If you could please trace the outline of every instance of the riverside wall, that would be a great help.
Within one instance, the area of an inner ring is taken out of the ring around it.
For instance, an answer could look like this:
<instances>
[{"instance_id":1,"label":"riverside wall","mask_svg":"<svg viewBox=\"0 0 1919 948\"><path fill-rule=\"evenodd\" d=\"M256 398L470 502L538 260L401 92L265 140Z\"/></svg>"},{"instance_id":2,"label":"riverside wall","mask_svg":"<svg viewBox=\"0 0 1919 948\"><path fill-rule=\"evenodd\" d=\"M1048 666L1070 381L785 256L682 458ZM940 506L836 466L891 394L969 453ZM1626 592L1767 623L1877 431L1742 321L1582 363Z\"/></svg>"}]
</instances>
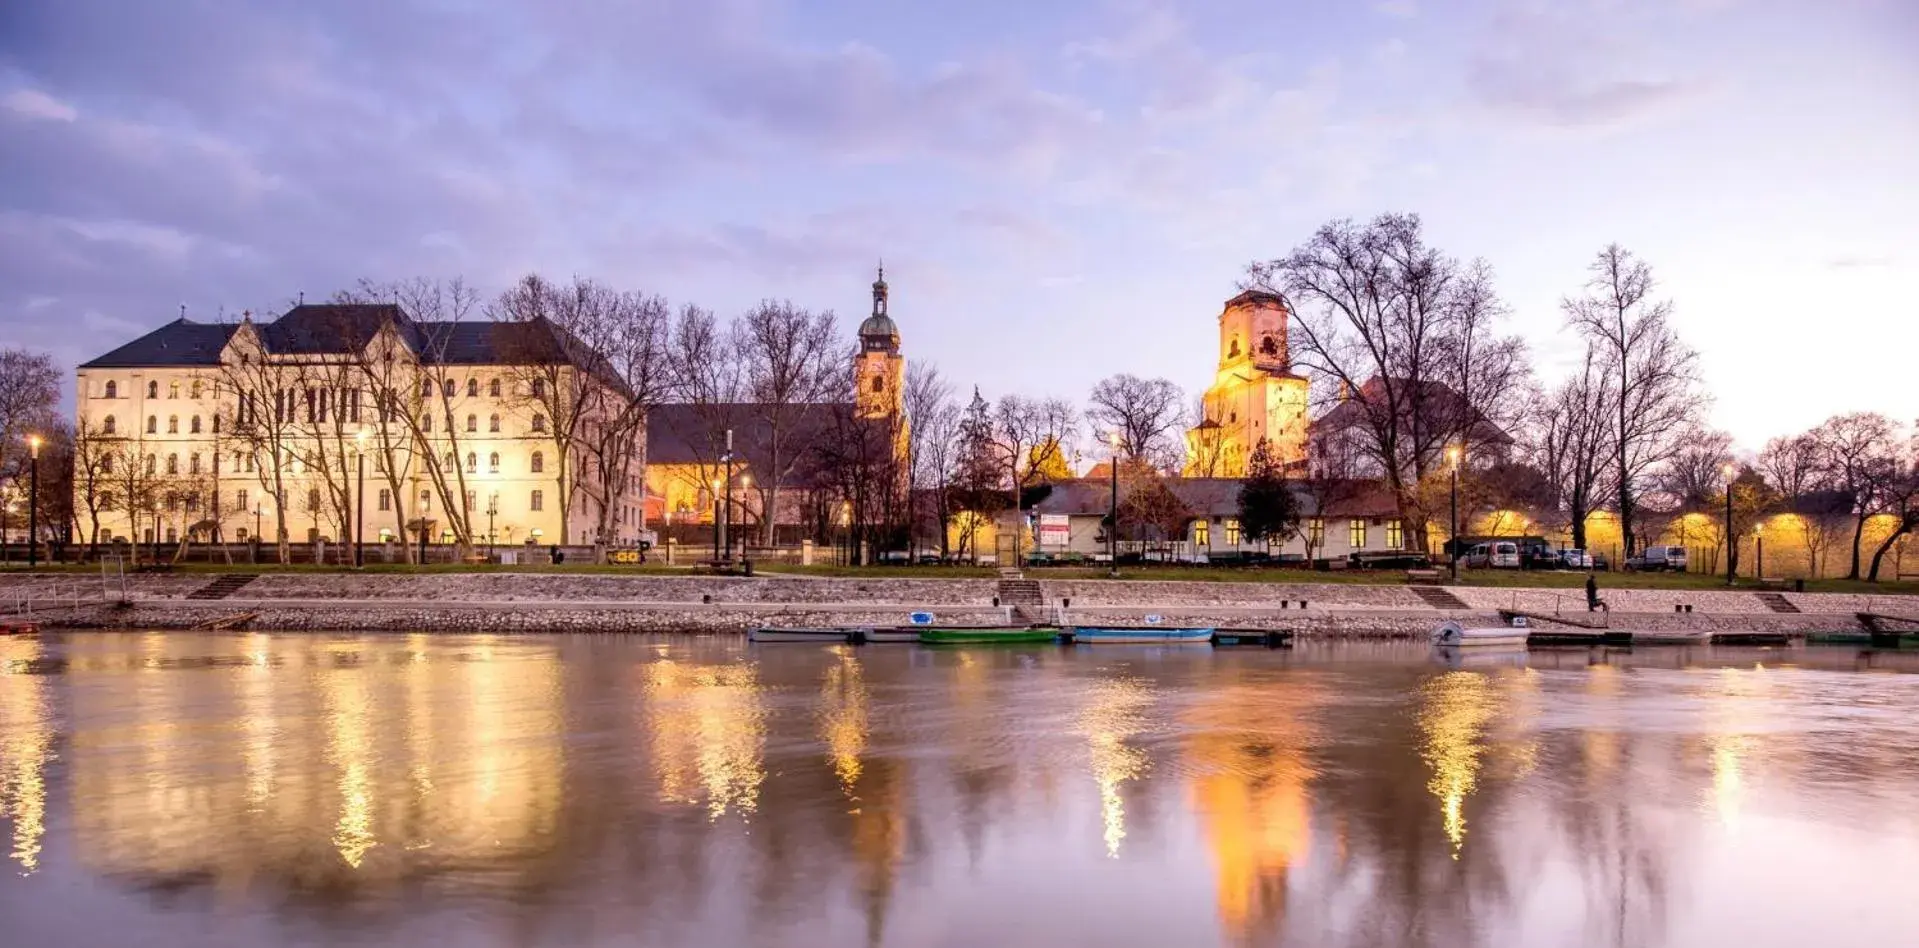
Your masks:
<instances>
[{"instance_id":1,"label":"riverside wall","mask_svg":"<svg viewBox=\"0 0 1919 948\"><path fill-rule=\"evenodd\" d=\"M528 573L368 574L264 573L224 600L188 599L220 574L141 574L110 582L78 574L16 574L0 576L0 612L30 611L48 628L186 628L251 612L244 629L288 631L355 630L426 632L736 632L762 625L818 626L903 624L912 612L931 611L941 624L990 625L1008 621L1009 612L992 604L998 585L991 579L827 578L800 576L738 577ZM1503 608L1590 621L1578 590L1445 587L1466 609L1437 609L1408 586L1354 584L1042 580L1047 600L1062 621L1134 624L1153 613L1169 624L1289 629L1305 637L1422 637L1441 619L1493 625ZM1755 593L1736 591L1606 590L1612 627L1652 631L1764 631L1794 634L1861 631L1859 611L1919 616L1919 597L1784 593L1798 613L1776 613Z\"/></svg>"}]
</instances>

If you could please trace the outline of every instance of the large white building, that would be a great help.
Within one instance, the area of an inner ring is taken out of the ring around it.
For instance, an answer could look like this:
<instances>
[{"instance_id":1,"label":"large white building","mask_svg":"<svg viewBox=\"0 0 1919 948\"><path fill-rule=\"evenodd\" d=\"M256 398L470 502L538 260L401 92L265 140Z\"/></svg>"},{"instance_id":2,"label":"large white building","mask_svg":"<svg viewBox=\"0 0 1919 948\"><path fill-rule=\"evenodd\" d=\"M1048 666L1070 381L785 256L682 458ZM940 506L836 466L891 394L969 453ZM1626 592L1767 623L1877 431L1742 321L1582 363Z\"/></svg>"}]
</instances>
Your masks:
<instances>
[{"instance_id":1,"label":"large white building","mask_svg":"<svg viewBox=\"0 0 1919 948\"><path fill-rule=\"evenodd\" d=\"M601 424L624 406L628 391L601 359L551 322L425 322L394 305L300 305L272 322L200 323L181 318L78 367L75 503L83 539L176 542L184 538L299 542L352 540L357 523L367 544L457 544L634 544L642 531L643 432L622 435Z\"/></svg>"}]
</instances>

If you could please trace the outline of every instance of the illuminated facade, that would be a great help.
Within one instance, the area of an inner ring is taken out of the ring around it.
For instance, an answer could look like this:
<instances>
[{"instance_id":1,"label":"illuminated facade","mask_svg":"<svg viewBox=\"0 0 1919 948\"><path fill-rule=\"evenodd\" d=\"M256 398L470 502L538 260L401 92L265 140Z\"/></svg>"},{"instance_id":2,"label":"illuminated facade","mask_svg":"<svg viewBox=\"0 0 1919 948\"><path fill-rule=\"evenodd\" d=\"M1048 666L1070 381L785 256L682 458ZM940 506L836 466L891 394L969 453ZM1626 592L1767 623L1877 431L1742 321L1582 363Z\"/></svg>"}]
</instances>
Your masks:
<instances>
[{"instance_id":1,"label":"illuminated facade","mask_svg":"<svg viewBox=\"0 0 1919 948\"><path fill-rule=\"evenodd\" d=\"M1187 433L1187 477L1242 478L1255 445L1266 438L1281 464L1303 463L1306 455L1308 380L1292 372L1288 339L1288 310L1279 296L1261 291L1247 291L1227 301L1219 318L1219 359L1215 379L1203 396L1204 419Z\"/></svg>"}]
</instances>

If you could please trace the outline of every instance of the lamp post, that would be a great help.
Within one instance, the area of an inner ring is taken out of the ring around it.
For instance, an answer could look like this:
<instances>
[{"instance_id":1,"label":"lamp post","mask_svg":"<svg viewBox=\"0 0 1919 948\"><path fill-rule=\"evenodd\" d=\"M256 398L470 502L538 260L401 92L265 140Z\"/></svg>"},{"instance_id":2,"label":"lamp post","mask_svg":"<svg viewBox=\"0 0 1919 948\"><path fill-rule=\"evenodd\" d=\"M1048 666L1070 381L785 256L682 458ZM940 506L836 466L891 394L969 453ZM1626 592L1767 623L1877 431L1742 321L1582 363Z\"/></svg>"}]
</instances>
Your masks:
<instances>
[{"instance_id":1,"label":"lamp post","mask_svg":"<svg viewBox=\"0 0 1919 948\"><path fill-rule=\"evenodd\" d=\"M356 445L357 491L358 499L355 512L354 547L354 564L356 568L363 568L364 562L365 459L364 450L368 435L368 430L362 426L355 435Z\"/></svg>"},{"instance_id":2,"label":"lamp post","mask_svg":"<svg viewBox=\"0 0 1919 948\"><path fill-rule=\"evenodd\" d=\"M740 506L742 517L741 530L737 531L740 550L740 560L744 564L748 558L748 544L745 531L746 493L751 489L751 476L750 472L740 474L740 485L742 492L742 498ZM729 503L730 501L730 488L729 490Z\"/></svg>"},{"instance_id":3,"label":"lamp post","mask_svg":"<svg viewBox=\"0 0 1919 948\"><path fill-rule=\"evenodd\" d=\"M425 567L427 560L428 527L427 514L429 510L429 501L423 496L419 503L420 510L419 527L419 550L418 565Z\"/></svg>"},{"instance_id":4,"label":"lamp post","mask_svg":"<svg viewBox=\"0 0 1919 948\"><path fill-rule=\"evenodd\" d=\"M1446 449L1451 469L1450 510L1450 531L1448 539L1450 575L1453 581L1458 581L1458 562L1460 549L1459 532L1458 499L1459 473L1462 451L1456 444Z\"/></svg>"},{"instance_id":5,"label":"lamp post","mask_svg":"<svg viewBox=\"0 0 1919 948\"><path fill-rule=\"evenodd\" d=\"M38 505L37 501L38 479L38 461L42 438L36 434L28 436L28 442L30 449L30 486L29 501L28 562L29 569L37 568Z\"/></svg>"},{"instance_id":6,"label":"lamp post","mask_svg":"<svg viewBox=\"0 0 1919 948\"><path fill-rule=\"evenodd\" d=\"M720 480L715 478L710 483L713 500L713 562L718 563L722 558L721 546L723 537L721 507L722 503L720 494L721 486Z\"/></svg>"},{"instance_id":7,"label":"lamp post","mask_svg":"<svg viewBox=\"0 0 1919 948\"><path fill-rule=\"evenodd\" d=\"M494 555L494 540L495 534L494 530L495 518L497 514L498 493L494 492L490 496L487 510L488 522L487 540L488 546L488 558L490 562Z\"/></svg>"},{"instance_id":8,"label":"lamp post","mask_svg":"<svg viewBox=\"0 0 1919 948\"><path fill-rule=\"evenodd\" d=\"M725 449L722 456L723 472L720 488L724 493L716 495L716 503L719 504L716 546L716 558L731 562L731 544L729 535L731 508L731 493L733 473L733 429L729 428L725 430Z\"/></svg>"},{"instance_id":9,"label":"lamp post","mask_svg":"<svg viewBox=\"0 0 1919 948\"><path fill-rule=\"evenodd\" d=\"M1108 532L1109 578L1119 578L1117 558L1117 537L1119 525L1117 504L1118 496L1118 472L1121 437L1117 430L1108 437L1112 450L1110 465L1109 520Z\"/></svg>"},{"instance_id":10,"label":"lamp post","mask_svg":"<svg viewBox=\"0 0 1919 948\"><path fill-rule=\"evenodd\" d=\"M1755 545L1755 582L1764 582L1763 557L1763 529L1761 524L1755 523L1754 529Z\"/></svg>"},{"instance_id":11,"label":"lamp post","mask_svg":"<svg viewBox=\"0 0 1919 948\"><path fill-rule=\"evenodd\" d=\"M841 521L843 540L843 563L850 566L852 562L851 502L843 500L841 506Z\"/></svg>"},{"instance_id":12,"label":"lamp post","mask_svg":"<svg viewBox=\"0 0 1919 948\"><path fill-rule=\"evenodd\" d=\"M1729 587L1735 584L1735 566L1737 539L1733 525L1733 480L1736 472L1732 464L1726 464L1723 469L1726 482L1725 521L1724 531L1726 540L1726 582Z\"/></svg>"}]
</instances>

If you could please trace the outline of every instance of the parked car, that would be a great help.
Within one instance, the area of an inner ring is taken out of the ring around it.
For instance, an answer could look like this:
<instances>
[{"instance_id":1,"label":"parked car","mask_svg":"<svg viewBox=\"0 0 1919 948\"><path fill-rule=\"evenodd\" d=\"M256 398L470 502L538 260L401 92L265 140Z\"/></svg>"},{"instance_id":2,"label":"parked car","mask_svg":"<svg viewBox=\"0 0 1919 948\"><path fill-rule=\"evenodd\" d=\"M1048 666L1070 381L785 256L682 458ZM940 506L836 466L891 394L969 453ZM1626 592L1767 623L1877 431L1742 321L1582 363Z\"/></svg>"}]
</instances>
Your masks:
<instances>
[{"instance_id":1,"label":"parked car","mask_svg":"<svg viewBox=\"0 0 1919 948\"><path fill-rule=\"evenodd\" d=\"M1610 570L1610 562L1608 557L1602 553L1589 553L1588 557L1591 569L1604 572Z\"/></svg>"},{"instance_id":2,"label":"parked car","mask_svg":"<svg viewBox=\"0 0 1919 948\"><path fill-rule=\"evenodd\" d=\"M1682 572L1686 570L1688 565L1686 547L1674 545L1654 545L1646 548L1641 555L1629 558L1627 562L1627 568L1645 571L1669 571Z\"/></svg>"},{"instance_id":3,"label":"parked car","mask_svg":"<svg viewBox=\"0 0 1919 948\"><path fill-rule=\"evenodd\" d=\"M1468 568L1484 568L1517 569L1521 566L1518 544L1511 541L1493 541L1474 545L1461 562Z\"/></svg>"},{"instance_id":4,"label":"parked car","mask_svg":"<svg viewBox=\"0 0 1919 948\"><path fill-rule=\"evenodd\" d=\"M1520 567L1527 570L1542 569L1559 569L1562 565L1560 554L1543 541L1520 541Z\"/></svg>"},{"instance_id":5,"label":"parked car","mask_svg":"<svg viewBox=\"0 0 1919 948\"><path fill-rule=\"evenodd\" d=\"M1584 550L1577 547L1560 551L1559 557L1561 566L1566 569L1583 570L1593 567L1593 558Z\"/></svg>"}]
</instances>

